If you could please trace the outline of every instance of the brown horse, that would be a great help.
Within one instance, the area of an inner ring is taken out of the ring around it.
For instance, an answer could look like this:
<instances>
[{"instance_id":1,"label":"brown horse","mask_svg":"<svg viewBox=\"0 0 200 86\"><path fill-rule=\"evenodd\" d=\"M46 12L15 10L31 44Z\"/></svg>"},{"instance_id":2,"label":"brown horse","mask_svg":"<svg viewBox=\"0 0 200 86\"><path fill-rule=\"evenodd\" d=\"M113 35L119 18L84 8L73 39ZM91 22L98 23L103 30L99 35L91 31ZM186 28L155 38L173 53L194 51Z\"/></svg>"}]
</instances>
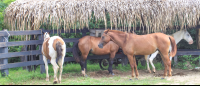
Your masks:
<instances>
[{"instance_id":1,"label":"brown horse","mask_svg":"<svg viewBox=\"0 0 200 86\"><path fill-rule=\"evenodd\" d=\"M137 68L136 62L135 55L148 55L154 53L157 49L160 53L165 66L164 75L165 76L161 79L164 79L166 75L167 77L167 66L169 69L169 76L171 76L171 62L169 58L169 56L175 57L177 51L177 47L175 41L173 37L162 33L155 33L144 35L140 35L129 33L127 33L115 30L110 30L108 29L107 31L106 29L101 37L101 40L98 45L100 47L98 48L103 48L108 42L112 41L114 42L122 48L124 54L127 55L132 71L132 77L134 77L134 68L135 70L136 79L138 79L138 75L139 75ZM169 53L170 46L172 46L172 51Z\"/></svg>"},{"instance_id":2,"label":"brown horse","mask_svg":"<svg viewBox=\"0 0 200 86\"><path fill-rule=\"evenodd\" d=\"M119 46L113 42L112 41L107 43L104 48L100 48L99 49L98 44L100 41L101 37L85 36L81 38L81 40L80 38L78 42L74 44L73 49L73 57L75 58L76 62L79 62L81 66L82 74L85 76L87 76L85 72L85 60L86 60L89 53L90 52L96 55L103 55L110 54L109 65L109 66L108 70L110 74L114 75L114 73L112 71L112 66L115 55L119 48ZM81 52L81 56L79 55L79 51Z\"/></svg>"}]
</instances>

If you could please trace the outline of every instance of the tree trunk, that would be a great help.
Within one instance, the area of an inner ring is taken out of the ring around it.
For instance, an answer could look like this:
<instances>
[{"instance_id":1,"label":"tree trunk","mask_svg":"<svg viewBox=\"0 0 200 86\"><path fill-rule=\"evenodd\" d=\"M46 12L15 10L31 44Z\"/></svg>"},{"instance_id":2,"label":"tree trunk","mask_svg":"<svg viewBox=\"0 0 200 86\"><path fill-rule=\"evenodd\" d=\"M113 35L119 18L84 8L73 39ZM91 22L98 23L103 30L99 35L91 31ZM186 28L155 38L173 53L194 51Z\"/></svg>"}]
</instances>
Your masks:
<instances>
[{"instance_id":1,"label":"tree trunk","mask_svg":"<svg viewBox=\"0 0 200 86\"><path fill-rule=\"evenodd\" d=\"M198 35L197 33L197 49L200 49L200 28L198 28L197 31Z\"/></svg>"}]
</instances>

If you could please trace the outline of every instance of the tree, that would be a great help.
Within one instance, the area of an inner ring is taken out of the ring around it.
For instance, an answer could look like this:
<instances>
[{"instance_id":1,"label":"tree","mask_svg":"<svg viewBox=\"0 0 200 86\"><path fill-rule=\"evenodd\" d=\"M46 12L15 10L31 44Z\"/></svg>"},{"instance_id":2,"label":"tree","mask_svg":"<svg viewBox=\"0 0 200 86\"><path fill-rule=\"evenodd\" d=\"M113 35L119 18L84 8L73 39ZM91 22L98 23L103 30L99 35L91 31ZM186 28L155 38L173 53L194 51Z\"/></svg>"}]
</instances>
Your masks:
<instances>
[{"instance_id":1,"label":"tree","mask_svg":"<svg viewBox=\"0 0 200 86\"><path fill-rule=\"evenodd\" d=\"M5 29L4 20L4 11L9 4L14 1L16 0L1 0L0 5L0 29L1 31L4 27Z\"/></svg>"}]
</instances>

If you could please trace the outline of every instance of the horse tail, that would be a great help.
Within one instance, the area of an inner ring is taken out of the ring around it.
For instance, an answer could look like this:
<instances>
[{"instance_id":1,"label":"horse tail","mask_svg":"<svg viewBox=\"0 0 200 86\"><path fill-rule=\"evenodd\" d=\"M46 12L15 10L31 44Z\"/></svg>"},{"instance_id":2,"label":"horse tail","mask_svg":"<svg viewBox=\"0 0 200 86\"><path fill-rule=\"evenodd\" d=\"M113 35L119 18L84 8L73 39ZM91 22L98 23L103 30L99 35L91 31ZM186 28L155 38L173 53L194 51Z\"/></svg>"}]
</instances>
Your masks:
<instances>
[{"instance_id":1,"label":"horse tail","mask_svg":"<svg viewBox=\"0 0 200 86\"><path fill-rule=\"evenodd\" d=\"M76 41L74 45L73 46L73 50L72 48L73 54L73 56L76 62L80 62L80 57L78 52L80 51L78 47L79 40L77 43Z\"/></svg>"},{"instance_id":2,"label":"horse tail","mask_svg":"<svg viewBox=\"0 0 200 86\"><path fill-rule=\"evenodd\" d=\"M58 41L56 44L56 48L57 54L58 59L61 59L63 55L62 53L63 51L61 42Z\"/></svg>"},{"instance_id":3,"label":"horse tail","mask_svg":"<svg viewBox=\"0 0 200 86\"><path fill-rule=\"evenodd\" d=\"M169 36L170 42L171 42L172 50L171 55L170 56L174 57L176 55L177 51L177 46L175 40L172 36Z\"/></svg>"}]
</instances>

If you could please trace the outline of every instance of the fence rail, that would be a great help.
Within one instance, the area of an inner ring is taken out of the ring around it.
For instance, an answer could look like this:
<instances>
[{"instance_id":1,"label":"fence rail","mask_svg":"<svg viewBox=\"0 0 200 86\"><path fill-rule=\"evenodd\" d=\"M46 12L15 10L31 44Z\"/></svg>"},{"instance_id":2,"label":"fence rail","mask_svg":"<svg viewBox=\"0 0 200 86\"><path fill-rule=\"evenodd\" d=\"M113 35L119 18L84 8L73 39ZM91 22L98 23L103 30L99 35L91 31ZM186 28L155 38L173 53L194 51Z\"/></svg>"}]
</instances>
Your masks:
<instances>
[{"instance_id":1,"label":"fence rail","mask_svg":"<svg viewBox=\"0 0 200 86\"><path fill-rule=\"evenodd\" d=\"M37 35L42 34L41 31L42 30L28 30L24 31L0 31L0 36L9 36L10 33L10 36L19 35Z\"/></svg>"}]
</instances>

